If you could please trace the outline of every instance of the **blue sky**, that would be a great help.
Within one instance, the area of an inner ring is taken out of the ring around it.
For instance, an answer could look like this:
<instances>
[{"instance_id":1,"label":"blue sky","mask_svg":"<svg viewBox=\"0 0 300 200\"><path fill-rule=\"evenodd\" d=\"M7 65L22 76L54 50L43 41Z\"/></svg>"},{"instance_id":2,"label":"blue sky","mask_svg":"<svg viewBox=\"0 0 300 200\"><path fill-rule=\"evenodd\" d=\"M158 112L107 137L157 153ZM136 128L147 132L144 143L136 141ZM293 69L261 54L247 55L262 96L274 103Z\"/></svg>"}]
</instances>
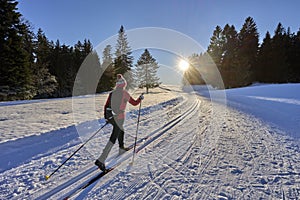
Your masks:
<instances>
[{"instance_id":1,"label":"blue sky","mask_svg":"<svg viewBox=\"0 0 300 200\"><path fill-rule=\"evenodd\" d=\"M174 30L183 34L191 38L203 47L201 51L206 51L212 35L217 25L224 27L227 23L234 26L238 32L249 15L255 19L260 37L261 42L268 30L272 34L280 21L285 28L290 27L292 32L297 32L300 27L299 0L184 0L118 0L38 0L20 0L18 7L23 17L31 22L35 30L41 28L49 39L55 41L59 39L60 43L72 46L78 42L88 38L95 47L107 39L117 34L122 24L127 32L135 28L151 27L156 27ZM174 67L178 59L173 56L167 56L163 53L150 51L162 67L160 67L159 76L163 82L172 84L180 82L181 78L178 74L178 68ZM135 55L135 60L139 57ZM114 47L116 44L110 44ZM186 52L179 52L183 54Z\"/></svg>"},{"instance_id":2,"label":"blue sky","mask_svg":"<svg viewBox=\"0 0 300 200\"><path fill-rule=\"evenodd\" d=\"M214 29L219 24L222 28L226 24L234 25L238 31L248 16L253 17L257 25L261 41L264 37L267 30L273 33L278 23L281 22L285 28L290 27L293 32L297 32L300 27L300 13L298 9L300 6L300 1L296 0L251 0L247 1L241 0L150 0L131 0L125 1L109 0L105 1L93 0L21 0L18 6L19 10L24 17L31 22L35 29L41 28L49 39L55 41L59 39L61 43L69 45L74 45L78 40L82 41L86 38L90 40L94 46L111 36L117 34L121 24L125 26L125 30L146 27L159 27L172 29L185 34L197 41L206 49L208 45Z\"/></svg>"}]
</instances>

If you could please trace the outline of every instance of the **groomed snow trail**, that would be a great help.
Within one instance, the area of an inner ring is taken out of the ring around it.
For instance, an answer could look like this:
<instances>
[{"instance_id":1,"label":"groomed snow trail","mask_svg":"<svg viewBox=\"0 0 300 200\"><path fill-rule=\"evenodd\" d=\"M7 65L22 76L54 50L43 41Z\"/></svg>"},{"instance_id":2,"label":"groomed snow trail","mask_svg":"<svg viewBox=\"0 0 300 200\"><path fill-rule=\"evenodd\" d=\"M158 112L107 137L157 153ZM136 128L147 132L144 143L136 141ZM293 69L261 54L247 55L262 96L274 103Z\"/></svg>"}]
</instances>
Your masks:
<instances>
[{"instance_id":1,"label":"groomed snow trail","mask_svg":"<svg viewBox=\"0 0 300 200\"><path fill-rule=\"evenodd\" d=\"M71 190L81 183L90 178L97 173L94 163L95 157L99 156L110 135L111 129L108 125L96 138L82 149L57 172L49 181L45 181L44 177L55 169L75 151L81 144L74 126L56 130L56 131L36 136L31 136L12 142L11 148L4 152L7 157L12 157L17 156L16 158L20 159L20 165L11 169L4 171L0 177L0 191L1 189L0 199L43 199L47 193L56 194L52 199L59 199L67 191L62 191L66 184L71 186L68 190ZM153 130L162 126L184 110L190 105L186 103L187 99L177 95L173 95L169 92L165 93L160 91L158 93L159 97L166 95L161 103L152 104L155 102L160 102L155 99L145 104L142 110L141 123L147 125L144 130L141 128L141 137L147 136ZM126 121L126 144L131 144L134 140L136 124L137 111L133 110L129 113L130 117ZM88 134L92 134L99 127L94 127L94 123L88 121L81 124L86 130ZM118 149L114 147L111 154L111 158L115 156ZM22 153L28 158L14 154L15 151ZM39 149L29 147L39 146ZM100 125L105 121L99 120ZM32 155L31 160L27 159ZM65 140L65 135L69 138ZM154 92L153 96L158 95ZM56 192L52 191L57 188ZM26 146L20 145L24 143ZM39 142L37 143L31 141Z\"/></svg>"},{"instance_id":2,"label":"groomed snow trail","mask_svg":"<svg viewBox=\"0 0 300 200\"><path fill-rule=\"evenodd\" d=\"M252 116L235 109L218 104L196 95L186 96L179 93L178 97L153 106L145 107L142 111L138 137L140 141L134 164L130 166L132 152L125 154L123 158L124 162L114 170L71 199L196 199L299 199L300 193L300 164L299 147L295 145L292 138ZM81 145L73 125L59 130L38 136L26 137L10 145L16 148L22 142L32 147L38 146L30 143L33 141L49 146L37 150L20 147L19 152L24 151L26 158L18 157L20 161L13 163L17 166L0 173L0 199L62 199L76 188L99 173L93 164L94 160L101 152L109 137L111 131L110 127L105 128L103 132L77 154L54 176L48 181L44 181L44 176L53 170ZM132 110L130 117L126 122L126 144L132 144L135 136L137 111ZM112 159L118 150L117 145L115 145L107 162L108 166L114 164ZM82 126L91 133L98 128L93 127L90 122L83 122ZM14 151L9 151L3 155L12 156Z\"/></svg>"},{"instance_id":3,"label":"groomed snow trail","mask_svg":"<svg viewBox=\"0 0 300 200\"><path fill-rule=\"evenodd\" d=\"M169 130L178 124L193 112L199 105L199 101L196 101L191 105L188 104L188 106L183 114L181 114L182 106L185 107L186 100L179 104L181 98L172 100L170 101L174 101L176 106L164 113L160 113L160 116L152 116L145 118L141 120L141 124L147 124L155 122L156 126L155 125L156 129L149 133L149 128L145 130L141 129L144 134L139 134L141 138L137 139L137 145L136 152L138 153L144 150L148 146L152 144L157 140L159 141L162 136ZM69 195L73 196L73 193L78 190L75 188L79 188L91 179L87 179L90 178L100 173L95 166L86 169L83 173L60 185L46 193L39 196L38 197L42 199L46 199L51 198L55 199L64 196L68 197ZM110 159L110 157L106 163L107 167L114 167L116 163L126 164L131 159L132 153L128 152L121 156L116 160ZM166 123L162 123L162 118L173 119ZM116 155L111 156L113 159Z\"/></svg>"},{"instance_id":4,"label":"groomed snow trail","mask_svg":"<svg viewBox=\"0 0 300 200\"><path fill-rule=\"evenodd\" d=\"M200 107L178 126L174 127L158 141L138 156L134 166L121 168L103 179L80 195L77 199L181 199L298 199L300 195L300 163L299 150L288 136L282 135L279 130L270 127L253 117L233 109L216 104L212 107L212 103L200 97L201 101ZM220 123L213 123L215 116Z\"/></svg>"}]
</instances>

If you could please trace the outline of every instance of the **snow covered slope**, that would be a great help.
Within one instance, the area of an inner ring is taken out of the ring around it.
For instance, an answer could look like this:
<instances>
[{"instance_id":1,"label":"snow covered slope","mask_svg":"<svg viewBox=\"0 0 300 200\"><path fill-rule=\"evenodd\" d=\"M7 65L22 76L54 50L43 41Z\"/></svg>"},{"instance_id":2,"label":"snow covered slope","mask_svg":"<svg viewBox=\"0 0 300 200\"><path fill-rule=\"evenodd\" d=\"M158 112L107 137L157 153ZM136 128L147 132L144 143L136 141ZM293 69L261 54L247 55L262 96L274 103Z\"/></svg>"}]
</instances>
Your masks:
<instances>
[{"instance_id":1,"label":"snow covered slope","mask_svg":"<svg viewBox=\"0 0 300 200\"><path fill-rule=\"evenodd\" d=\"M138 136L138 145L134 163L130 166L132 151L128 152L117 159L114 159L118 150L115 144L106 164L112 166L118 162L122 162L117 168L71 198L72 199L260 199L297 199L300 195L300 179L299 120L300 84L287 84L285 85L263 85L225 91L226 101L212 101L208 98L221 91L204 91L196 86L195 93L184 93L174 89L168 90L158 89L145 96ZM59 99L28 102L8 102L0 104L1 113L0 120L1 135L0 152L0 199L62 199L74 193L76 189L101 172L92 164L101 152L110 135L111 127L107 126L56 173L47 182L44 177L52 172L80 146L84 140L105 123L101 117L103 104L108 94L96 96L97 119L85 119L83 114L75 124L73 120L71 99ZM135 136L137 111L133 106L128 113L125 128L126 145L132 144ZM83 97L82 105L87 100L93 97ZM85 135L78 135L78 126Z\"/></svg>"},{"instance_id":2,"label":"snow covered slope","mask_svg":"<svg viewBox=\"0 0 300 200\"><path fill-rule=\"evenodd\" d=\"M234 89L230 89L225 91L225 96L226 98L224 102L228 105L249 114L253 115L258 118L276 127L281 129L293 137L300 138L300 88L299 84L275 84L267 85L261 84L257 84L249 87ZM210 92L204 87L196 86L194 89L203 95L209 97L215 93L220 93L220 91L216 91L210 90Z\"/></svg>"}]
</instances>

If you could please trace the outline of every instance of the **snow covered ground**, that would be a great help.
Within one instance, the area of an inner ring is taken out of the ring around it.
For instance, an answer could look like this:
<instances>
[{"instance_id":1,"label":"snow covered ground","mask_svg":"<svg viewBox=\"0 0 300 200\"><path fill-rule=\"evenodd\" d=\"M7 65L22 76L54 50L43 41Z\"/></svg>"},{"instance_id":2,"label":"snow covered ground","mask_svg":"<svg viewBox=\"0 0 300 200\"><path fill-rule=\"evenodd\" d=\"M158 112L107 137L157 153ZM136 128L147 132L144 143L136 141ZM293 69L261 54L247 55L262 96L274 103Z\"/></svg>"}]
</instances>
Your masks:
<instances>
[{"instance_id":1,"label":"snow covered ground","mask_svg":"<svg viewBox=\"0 0 300 200\"><path fill-rule=\"evenodd\" d=\"M174 87L165 86L146 95L142 105L141 118L139 129L137 152L134 163L130 166L132 151L125 153L116 160L117 143L114 147L106 164L112 166L119 161L124 161L117 168L71 198L76 199L274 199L299 199L300 195L300 132L300 84L283 84L281 85L258 85L244 88L221 91L207 90L204 86L194 87L195 92L186 93ZM74 98L27 101L5 102L0 103L0 199L62 199L71 194L84 183L101 172L93 165L94 161L100 154L110 135L111 125L107 126L46 182L45 178L81 146L84 141L103 125L102 110L107 94ZM133 144L136 130L137 112L138 107L128 106L127 118L125 126L125 141L127 145ZM141 91L135 91L132 96L137 97Z\"/></svg>"}]
</instances>

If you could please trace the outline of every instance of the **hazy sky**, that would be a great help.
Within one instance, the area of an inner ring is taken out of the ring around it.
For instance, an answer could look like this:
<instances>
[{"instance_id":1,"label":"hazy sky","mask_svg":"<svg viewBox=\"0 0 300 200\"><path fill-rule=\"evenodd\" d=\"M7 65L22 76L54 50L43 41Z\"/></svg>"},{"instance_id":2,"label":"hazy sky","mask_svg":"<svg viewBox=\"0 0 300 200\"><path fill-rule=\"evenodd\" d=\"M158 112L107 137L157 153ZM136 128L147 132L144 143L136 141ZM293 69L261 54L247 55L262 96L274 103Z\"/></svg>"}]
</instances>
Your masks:
<instances>
[{"instance_id":1,"label":"hazy sky","mask_svg":"<svg viewBox=\"0 0 300 200\"><path fill-rule=\"evenodd\" d=\"M23 17L31 22L36 32L38 28L42 29L49 40L55 41L59 39L61 44L66 44L72 46L80 40L89 39L95 47L102 42L118 33L122 24L127 32L133 29L148 27L156 27L174 30L191 38L202 46L202 51L205 51L209 45L210 39L217 25L224 27L227 23L234 26L238 32L249 15L256 22L261 42L268 30L272 34L280 21L286 29L290 27L292 32L297 32L300 27L300 0L118 0L109 0L105 1L99 0L20 0L18 7ZM163 53L150 51L162 66L160 70L162 79L167 83L176 82L180 82L176 68L171 75L171 71L169 67L173 67L176 60L175 56L170 56L168 60L162 57ZM162 41L154 41L157 39L152 37L153 43ZM110 44L114 47L116 44ZM186 52L179 52L183 54Z\"/></svg>"},{"instance_id":2,"label":"hazy sky","mask_svg":"<svg viewBox=\"0 0 300 200\"><path fill-rule=\"evenodd\" d=\"M238 31L248 16L253 17L257 25L261 41L268 30L272 34L280 21L285 28L290 27L293 32L297 32L300 27L300 0L126 0L109 0L105 1L97 0L21 0L18 6L21 13L24 17L32 23L35 29L42 28L48 38L55 41L59 39L62 44L74 45L78 40L82 41L86 38L90 40L94 46L111 36L117 34L121 24L125 26L125 30L146 27L159 27L172 29L185 34L197 41L206 49L208 45L214 29L218 24L223 28L226 23L234 25Z\"/></svg>"}]
</instances>

